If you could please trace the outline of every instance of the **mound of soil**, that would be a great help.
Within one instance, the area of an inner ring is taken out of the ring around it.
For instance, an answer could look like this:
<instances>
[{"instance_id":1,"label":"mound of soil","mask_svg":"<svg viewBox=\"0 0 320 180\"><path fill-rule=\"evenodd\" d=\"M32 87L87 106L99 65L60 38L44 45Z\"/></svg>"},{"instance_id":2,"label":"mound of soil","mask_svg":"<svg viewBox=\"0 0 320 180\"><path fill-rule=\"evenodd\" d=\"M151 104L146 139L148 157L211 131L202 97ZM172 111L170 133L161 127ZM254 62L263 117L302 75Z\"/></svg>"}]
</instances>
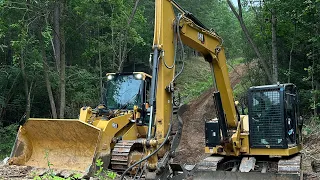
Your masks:
<instances>
[{"instance_id":1,"label":"mound of soil","mask_svg":"<svg viewBox=\"0 0 320 180\"><path fill-rule=\"evenodd\" d=\"M320 148L319 150L320 144L319 128L320 126L316 123L307 123L306 127L311 129L311 133L309 134L305 134L307 133L303 132L304 137L303 140L303 148L301 152L303 159L302 163L304 175L304 179L311 180L316 180L320 179L320 174L319 169L315 169L313 165L314 162L320 163Z\"/></svg>"},{"instance_id":2,"label":"mound of soil","mask_svg":"<svg viewBox=\"0 0 320 180\"><path fill-rule=\"evenodd\" d=\"M212 92L212 88L201 95L197 100L191 101L188 105L184 105L180 108L179 112L183 121L183 128L181 140L177 151L177 155L174 159L174 161L183 164L187 163L188 164L194 164L205 158L204 150L205 140L204 131L205 133L204 125L205 119L212 118L215 114L213 105Z\"/></svg>"},{"instance_id":3,"label":"mound of soil","mask_svg":"<svg viewBox=\"0 0 320 180\"><path fill-rule=\"evenodd\" d=\"M177 151L177 155L173 161L181 164L194 164L204 159L206 156L204 152L205 142L205 119L211 119L215 117L215 112L214 108L212 95L213 89L209 89L196 99L187 104L182 106L179 111L181 115L183 122L183 130L181 140ZM233 87L241 81L241 79L245 74L247 68L245 64L241 64L233 68L233 70L229 73L231 86Z\"/></svg>"}]
</instances>

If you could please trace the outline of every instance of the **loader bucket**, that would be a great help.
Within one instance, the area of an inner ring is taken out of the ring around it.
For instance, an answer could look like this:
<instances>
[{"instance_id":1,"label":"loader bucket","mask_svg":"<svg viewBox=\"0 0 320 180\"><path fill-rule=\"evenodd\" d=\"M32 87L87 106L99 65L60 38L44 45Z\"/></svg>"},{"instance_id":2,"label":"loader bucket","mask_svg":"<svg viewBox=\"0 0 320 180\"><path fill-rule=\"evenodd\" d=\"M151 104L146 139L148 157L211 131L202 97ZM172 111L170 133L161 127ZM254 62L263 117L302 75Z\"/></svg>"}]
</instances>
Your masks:
<instances>
[{"instance_id":1,"label":"loader bucket","mask_svg":"<svg viewBox=\"0 0 320 180\"><path fill-rule=\"evenodd\" d=\"M9 162L11 164L29 166L40 168L48 168L48 163L50 164L50 168L65 170L71 170L89 173L91 169L96 153L97 146L100 138L100 129L97 128L91 125L75 119L40 119L30 118L24 125L20 127L15 144L13 148Z\"/></svg>"}]
</instances>

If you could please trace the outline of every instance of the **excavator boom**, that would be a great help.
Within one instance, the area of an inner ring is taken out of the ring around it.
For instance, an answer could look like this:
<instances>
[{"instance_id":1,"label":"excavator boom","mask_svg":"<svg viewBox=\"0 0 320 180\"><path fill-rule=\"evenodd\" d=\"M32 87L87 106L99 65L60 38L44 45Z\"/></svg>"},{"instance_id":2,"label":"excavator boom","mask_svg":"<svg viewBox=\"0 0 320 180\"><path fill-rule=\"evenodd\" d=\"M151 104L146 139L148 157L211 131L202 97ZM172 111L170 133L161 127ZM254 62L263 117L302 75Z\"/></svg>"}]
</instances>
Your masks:
<instances>
[{"instance_id":1,"label":"excavator boom","mask_svg":"<svg viewBox=\"0 0 320 180\"><path fill-rule=\"evenodd\" d=\"M175 74L175 64L177 60L176 53L178 46L186 45L200 52L211 68L213 79L213 99L215 107L212 111L216 111L217 117L213 117L204 121L206 128L206 136L205 153L211 156L202 161L197 164L196 169L202 177L206 177L204 172L211 171L210 173L220 170L231 171L240 173L233 177L237 178L241 177L241 172L269 172L272 164L276 165L276 172L280 174L289 174L300 175L301 171L300 169L301 157L299 153L301 146L300 136L297 123L297 93L293 84L282 84L249 88L249 94L256 92L255 97L249 96L249 102L253 105L249 107L249 115L241 115L236 109L227 68L226 60L222 38L213 31L209 29L190 13L185 10L173 0L155 0L155 18L154 39L153 50L154 48L152 92L156 94L156 98L151 100L156 103L151 105L156 109L155 119L150 119L150 122L154 122L157 129L154 139L162 139L168 131L168 128L171 123L170 113L172 97L172 92L175 90L174 85L176 79L180 74L182 70ZM150 158L148 164L160 164L154 159ZM274 175L277 180L278 176L274 172L268 175ZM274 127L279 127L276 131Z\"/></svg>"}]
</instances>

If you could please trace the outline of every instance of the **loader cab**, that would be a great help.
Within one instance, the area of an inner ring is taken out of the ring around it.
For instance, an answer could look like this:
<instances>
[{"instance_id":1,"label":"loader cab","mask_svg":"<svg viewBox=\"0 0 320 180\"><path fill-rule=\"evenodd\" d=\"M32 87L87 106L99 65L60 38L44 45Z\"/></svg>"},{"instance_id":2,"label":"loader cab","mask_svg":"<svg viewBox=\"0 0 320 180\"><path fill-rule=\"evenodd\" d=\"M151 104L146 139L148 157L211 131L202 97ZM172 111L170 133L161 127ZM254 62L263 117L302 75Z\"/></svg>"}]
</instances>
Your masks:
<instances>
[{"instance_id":1,"label":"loader cab","mask_svg":"<svg viewBox=\"0 0 320 180\"><path fill-rule=\"evenodd\" d=\"M134 106L136 106L139 108L143 108L143 107L147 101L147 95L150 88L151 76L145 73L139 72L132 73L107 73L106 80L104 84L104 95L103 100L106 107L111 110L133 110Z\"/></svg>"},{"instance_id":2,"label":"loader cab","mask_svg":"<svg viewBox=\"0 0 320 180\"><path fill-rule=\"evenodd\" d=\"M250 137L250 144L251 148L278 148L285 149L296 146L300 143L300 132L298 124L298 100L297 89L294 84L281 84L277 85L271 85L265 86L251 87L249 91L249 115Z\"/></svg>"}]
</instances>

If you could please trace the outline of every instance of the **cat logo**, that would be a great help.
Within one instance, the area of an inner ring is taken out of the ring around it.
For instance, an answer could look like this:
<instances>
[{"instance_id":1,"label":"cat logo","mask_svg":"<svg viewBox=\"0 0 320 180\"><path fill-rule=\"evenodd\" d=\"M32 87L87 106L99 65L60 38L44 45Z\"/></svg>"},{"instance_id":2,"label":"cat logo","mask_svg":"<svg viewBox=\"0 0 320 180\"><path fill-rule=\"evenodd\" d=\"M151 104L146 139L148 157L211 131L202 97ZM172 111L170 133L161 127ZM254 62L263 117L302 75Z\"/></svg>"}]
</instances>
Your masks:
<instances>
[{"instance_id":1,"label":"cat logo","mask_svg":"<svg viewBox=\"0 0 320 180\"><path fill-rule=\"evenodd\" d=\"M204 36L202 33L198 32L198 40L200 40L203 45L205 41Z\"/></svg>"},{"instance_id":2,"label":"cat logo","mask_svg":"<svg viewBox=\"0 0 320 180\"><path fill-rule=\"evenodd\" d=\"M116 123L112 123L112 127L116 129L118 128L118 124Z\"/></svg>"}]
</instances>

